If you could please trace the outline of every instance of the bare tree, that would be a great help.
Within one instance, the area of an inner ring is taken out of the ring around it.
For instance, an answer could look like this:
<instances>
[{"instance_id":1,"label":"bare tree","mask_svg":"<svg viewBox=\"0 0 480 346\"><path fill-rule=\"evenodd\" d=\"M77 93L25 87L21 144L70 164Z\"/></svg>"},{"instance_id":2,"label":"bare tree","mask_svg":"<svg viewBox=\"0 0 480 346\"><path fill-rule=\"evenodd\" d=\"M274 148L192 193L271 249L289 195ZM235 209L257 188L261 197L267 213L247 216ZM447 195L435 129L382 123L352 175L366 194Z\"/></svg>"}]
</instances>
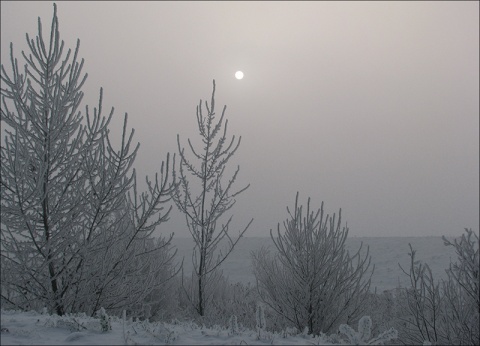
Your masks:
<instances>
[{"instance_id":1,"label":"bare tree","mask_svg":"<svg viewBox=\"0 0 480 346\"><path fill-rule=\"evenodd\" d=\"M451 344L478 345L480 341L479 325L480 319L479 264L479 237L470 229L466 229L461 238L452 242L443 237L446 246L454 246L458 256L458 261L451 264L447 271L448 279L435 281L428 265L415 260L415 252L410 244L410 254L411 260L409 273L400 267L410 278L410 286L400 291L397 318L402 341L407 344L429 342L433 344Z\"/></svg>"},{"instance_id":2,"label":"bare tree","mask_svg":"<svg viewBox=\"0 0 480 346\"><path fill-rule=\"evenodd\" d=\"M337 222L335 216L324 215L323 206L315 212L310 210L310 197L308 200L306 213L303 217L303 207L298 205L298 192L293 213L287 208L289 218L283 223L285 231L281 233L279 223L277 229L277 238L269 231L277 251L273 257L266 248L252 254L254 272L260 297L271 309L291 322L301 331L307 326L309 334L327 333L337 329L340 323L351 323L360 317L370 285L370 278L366 278L371 259L367 253L363 259L360 253L362 245L352 257L345 248L348 231L347 227L341 228L341 209Z\"/></svg>"},{"instance_id":3,"label":"bare tree","mask_svg":"<svg viewBox=\"0 0 480 346\"><path fill-rule=\"evenodd\" d=\"M434 344L447 342L440 323L443 301L441 289L441 283L434 280L431 269L428 265L414 259L416 252L410 243L410 268L408 273L399 263L400 268L410 279L410 287L399 292L400 294L398 298L402 302L399 307L398 316L399 327L401 331L402 341L408 344L423 344L424 341L428 341Z\"/></svg>"},{"instance_id":4,"label":"bare tree","mask_svg":"<svg viewBox=\"0 0 480 346\"><path fill-rule=\"evenodd\" d=\"M180 136L176 135L180 159L179 167L174 169L174 180L176 187L173 198L178 208L185 216L186 222L195 244L192 255L194 274L188 296L198 313L203 316L214 285L219 278L218 266L228 257L253 220L253 218L239 234L231 238L230 232L231 216L224 223L220 224L221 220L236 202L235 198L249 187L249 185L235 192L231 192L233 185L236 180L239 170L239 165L230 179L223 181L228 162L240 146L241 137L236 141L234 135L229 142L227 136L227 119L224 124L225 106L219 119L215 121L215 81L213 81L213 90L210 105L205 101L207 115L202 114L202 100L197 107L197 123L200 136L204 147L196 150L189 138L188 145L193 155L193 159L198 162L198 167L188 159L184 149L180 143ZM197 181L199 185L198 193L192 192L191 181ZM218 249L220 244L224 249Z\"/></svg>"},{"instance_id":5,"label":"bare tree","mask_svg":"<svg viewBox=\"0 0 480 346\"><path fill-rule=\"evenodd\" d=\"M443 285L447 309L443 320L449 342L456 344L467 344L476 345L480 344L480 258L479 251L480 245L479 236L470 229L465 229L465 233L461 236L459 240L455 239L453 243L444 237L443 238L445 246L455 246L458 261L451 264L447 271L448 279Z\"/></svg>"},{"instance_id":6,"label":"bare tree","mask_svg":"<svg viewBox=\"0 0 480 346\"><path fill-rule=\"evenodd\" d=\"M47 307L60 315L81 309L92 314L103 304L110 306L131 305L136 303L172 274L167 268L171 263L170 237L152 245L150 239L155 227L167 220L170 209L164 210L164 203L170 199L172 186L169 182L169 157L161 166L160 176L151 181L147 178L147 191L138 195L135 170L131 170L140 144L132 146L133 132L127 134L127 115L125 115L120 147L114 148L108 127L113 115L113 107L108 117L102 116L102 89L98 107L91 114L86 107L86 122L79 109L83 96L82 88L87 76L82 71L84 60L78 61L79 39L72 57L71 50L64 54L64 44L60 37L55 3L49 42L44 41L40 17L38 21L38 34L33 40L26 36L30 53L21 52L26 64L22 74L11 43L12 74L8 75L2 63L1 70L1 119L5 135L5 143L1 148L1 192L2 302L22 309ZM128 299L121 294L136 293ZM161 258L156 264L154 252ZM167 273L167 277L157 278L161 273Z\"/></svg>"}]
</instances>

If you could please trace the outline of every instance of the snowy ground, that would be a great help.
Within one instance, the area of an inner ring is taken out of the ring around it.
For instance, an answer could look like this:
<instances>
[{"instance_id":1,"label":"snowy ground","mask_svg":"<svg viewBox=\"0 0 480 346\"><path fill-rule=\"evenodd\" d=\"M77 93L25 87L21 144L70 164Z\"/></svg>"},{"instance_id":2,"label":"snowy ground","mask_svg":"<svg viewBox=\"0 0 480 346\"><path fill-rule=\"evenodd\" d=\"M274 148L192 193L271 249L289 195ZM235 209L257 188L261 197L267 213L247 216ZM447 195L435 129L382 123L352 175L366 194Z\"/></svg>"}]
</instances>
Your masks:
<instances>
[{"instance_id":1,"label":"snowy ground","mask_svg":"<svg viewBox=\"0 0 480 346\"><path fill-rule=\"evenodd\" d=\"M122 319L112 318L110 331L102 332L99 320L84 316L68 317L70 318L44 315L34 312L18 312L1 310L1 345L155 345L163 345L167 344L180 345L325 345L332 344L323 338L318 337L314 338L303 334L295 336L276 334L264 331L259 334L255 331L249 330L241 330L234 335L226 328L203 328L191 323L181 323L173 324L138 322L128 321L124 323Z\"/></svg>"}]
</instances>

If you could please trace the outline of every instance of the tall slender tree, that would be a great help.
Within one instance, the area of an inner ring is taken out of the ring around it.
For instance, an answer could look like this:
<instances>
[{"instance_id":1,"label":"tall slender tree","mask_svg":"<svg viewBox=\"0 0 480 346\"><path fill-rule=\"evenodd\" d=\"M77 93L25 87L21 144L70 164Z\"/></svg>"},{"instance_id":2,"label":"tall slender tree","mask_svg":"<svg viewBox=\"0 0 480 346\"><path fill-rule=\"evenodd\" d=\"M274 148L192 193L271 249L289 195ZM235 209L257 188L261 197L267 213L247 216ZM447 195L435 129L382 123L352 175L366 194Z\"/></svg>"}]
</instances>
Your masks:
<instances>
[{"instance_id":1,"label":"tall slender tree","mask_svg":"<svg viewBox=\"0 0 480 346\"><path fill-rule=\"evenodd\" d=\"M231 215L224 223L220 224L221 220L234 205L238 195L247 189L249 185L235 192L232 189L240 169L238 165L231 179L225 181L224 177L228 162L240 146L241 137L236 140L234 135L228 142L227 137L227 130L228 120L224 120L226 105L223 109L219 119L215 121L215 81L213 81L213 88L210 105L205 101L207 115L203 115L201 99L196 112L199 133L204 147L196 150L189 138L188 144L197 166L189 160L180 142L180 135L177 139L180 162L178 167L174 171L175 188L173 198L180 211L184 214L187 225L195 244L192 255L192 259L195 277L193 285L195 291L186 293L199 314L203 317L213 287L219 276L218 268L233 250L236 245L251 224L253 219L234 238L230 234ZM192 191L190 182L198 182L197 194ZM218 248L220 244L224 249Z\"/></svg>"},{"instance_id":2,"label":"tall slender tree","mask_svg":"<svg viewBox=\"0 0 480 346\"><path fill-rule=\"evenodd\" d=\"M126 113L119 148L113 147L108 127L113 115L113 108L106 118L102 113L102 89L100 93L99 106L90 113L87 105L85 118L79 110L83 96L82 88L87 77L82 71L85 60L79 60L79 39L73 52L69 49L65 54L64 43L60 38L56 4L48 42L43 37L41 20L38 18L38 35L32 40L27 33L28 53L22 52L25 63L23 74L11 46L12 74L8 74L2 63L1 70L1 118L5 139L1 149L1 261L2 273L1 294L2 302L22 309L47 307L58 314L82 310L92 314L102 305L106 307L131 307L173 274L169 268L171 260L170 238L154 243L150 237L156 226L167 220L170 209L163 209L169 199L173 185L169 181L169 156L161 165L160 175L151 181L147 178L147 191L138 195L135 171L132 167L140 144L133 145L133 130L128 134ZM153 253L159 254L159 261L154 258Z\"/></svg>"}]
</instances>

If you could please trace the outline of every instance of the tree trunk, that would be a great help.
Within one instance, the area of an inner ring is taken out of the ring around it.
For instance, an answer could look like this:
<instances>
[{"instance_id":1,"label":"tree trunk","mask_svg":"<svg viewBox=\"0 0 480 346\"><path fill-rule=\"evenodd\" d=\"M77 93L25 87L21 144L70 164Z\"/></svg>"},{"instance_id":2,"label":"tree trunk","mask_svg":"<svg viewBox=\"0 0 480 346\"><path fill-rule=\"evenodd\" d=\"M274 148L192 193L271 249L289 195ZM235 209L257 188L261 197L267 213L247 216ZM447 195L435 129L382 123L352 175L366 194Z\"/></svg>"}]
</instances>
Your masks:
<instances>
[{"instance_id":1,"label":"tree trunk","mask_svg":"<svg viewBox=\"0 0 480 346\"><path fill-rule=\"evenodd\" d=\"M204 264L205 258L203 249L201 249L200 254L201 252L200 259L199 273L198 280L198 295L199 293L198 302L198 307L197 309L200 316L204 316L204 310L203 289L204 281L203 283L204 269Z\"/></svg>"}]
</instances>

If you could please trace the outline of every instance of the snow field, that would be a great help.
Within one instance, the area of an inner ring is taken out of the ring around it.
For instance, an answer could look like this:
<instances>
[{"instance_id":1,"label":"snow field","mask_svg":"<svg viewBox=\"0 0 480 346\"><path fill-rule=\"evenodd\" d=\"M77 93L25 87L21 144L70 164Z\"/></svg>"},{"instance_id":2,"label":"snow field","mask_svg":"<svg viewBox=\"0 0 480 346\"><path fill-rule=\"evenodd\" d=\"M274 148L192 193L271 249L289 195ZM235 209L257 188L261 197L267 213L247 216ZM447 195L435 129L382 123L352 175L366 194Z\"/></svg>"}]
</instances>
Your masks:
<instances>
[{"instance_id":1,"label":"snow field","mask_svg":"<svg viewBox=\"0 0 480 346\"><path fill-rule=\"evenodd\" d=\"M215 326L211 328L201 327L192 322L154 323L143 321L124 320L117 317L110 317L111 330L102 333L100 319L89 317L84 314L77 314L60 317L56 315L41 314L34 311L26 312L1 310L1 345L153 345L271 345L333 345L328 336L321 336L313 337L303 332L299 333L293 328L277 333L273 333L260 329L255 331L239 327L236 332L226 326ZM352 333L342 339L335 336L336 344L350 344L349 338L362 336L349 327L344 329Z\"/></svg>"}]
</instances>

